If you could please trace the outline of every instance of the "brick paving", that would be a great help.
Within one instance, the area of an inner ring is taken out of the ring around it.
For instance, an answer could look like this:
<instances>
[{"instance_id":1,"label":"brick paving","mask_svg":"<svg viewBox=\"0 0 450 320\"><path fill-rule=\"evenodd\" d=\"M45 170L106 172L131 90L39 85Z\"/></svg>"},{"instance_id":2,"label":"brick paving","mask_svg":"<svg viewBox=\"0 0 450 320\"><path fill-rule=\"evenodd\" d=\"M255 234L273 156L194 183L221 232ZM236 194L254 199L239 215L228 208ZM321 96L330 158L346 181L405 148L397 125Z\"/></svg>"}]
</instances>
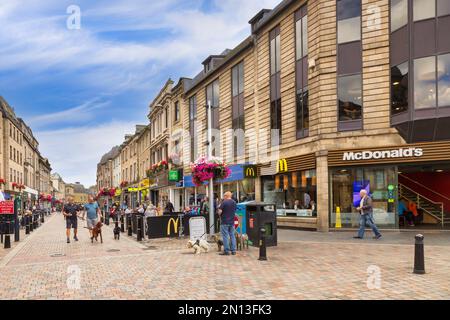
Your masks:
<instances>
[{"instance_id":1,"label":"brick paving","mask_svg":"<svg viewBox=\"0 0 450 320\"><path fill-rule=\"evenodd\" d=\"M60 215L55 215L29 237L0 258L0 299L193 299L255 299L259 300L276 299L450 299L450 246L443 241L448 234L426 234L431 244L426 246L426 275L413 275L412 270L414 249L409 236L394 233L386 235L387 240L378 242L367 240L360 242L350 240L352 233L323 234L284 230L280 230L280 242L278 248L268 248L269 262L259 262L257 248L241 252L235 257L219 257L216 251L196 256L185 248L185 241L176 239L147 240L141 244L123 234L120 241L113 240L112 228L104 228L105 244L90 243L86 229L80 229L80 243L65 244L64 221ZM380 287L370 290L367 284L369 278L367 271L369 266L377 266L381 272ZM73 279L73 270L79 270L80 288L74 288L69 280Z\"/></svg>"}]
</instances>

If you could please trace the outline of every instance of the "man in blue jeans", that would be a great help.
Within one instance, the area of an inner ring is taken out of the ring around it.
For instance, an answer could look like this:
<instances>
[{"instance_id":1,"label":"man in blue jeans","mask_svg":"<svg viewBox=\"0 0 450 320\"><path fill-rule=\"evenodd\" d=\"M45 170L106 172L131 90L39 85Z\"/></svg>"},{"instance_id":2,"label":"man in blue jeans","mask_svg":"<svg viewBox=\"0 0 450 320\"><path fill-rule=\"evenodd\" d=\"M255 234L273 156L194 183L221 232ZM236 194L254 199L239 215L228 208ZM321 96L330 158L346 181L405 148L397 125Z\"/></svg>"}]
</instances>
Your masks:
<instances>
[{"instance_id":1,"label":"man in blue jeans","mask_svg":"<svg viewBox=\"0 0 450 320\"><path fill-rule=\"evenodd\" d=\"M375 235L374 239L380 239L382 236L374 222L373 215L373 211L372 200L367 191L363 189L360 193L361 198L360 205L357 209L360 213L360 228L357 236L353 238L358 239L363 239L365 231L366 225L370 227Z\"/></svg>"},{"instance_id":2,"label":"man in blue jeans","mask_svg":"<svg viewBox=\"0 0 450 320\"><path fill-rule=\"evenodd\" d=\"M227 191L224 195L224 200L217 210L221 219L221 232L223 240L224 246L224 252L219 255L227 256L231 254L236 255L237 246L236 242L234 222L235 215L237 208L236 202L232 198L232 193ZM231 241L231 249L230 246L230 239Z\"/></svg>"}]
</instances>

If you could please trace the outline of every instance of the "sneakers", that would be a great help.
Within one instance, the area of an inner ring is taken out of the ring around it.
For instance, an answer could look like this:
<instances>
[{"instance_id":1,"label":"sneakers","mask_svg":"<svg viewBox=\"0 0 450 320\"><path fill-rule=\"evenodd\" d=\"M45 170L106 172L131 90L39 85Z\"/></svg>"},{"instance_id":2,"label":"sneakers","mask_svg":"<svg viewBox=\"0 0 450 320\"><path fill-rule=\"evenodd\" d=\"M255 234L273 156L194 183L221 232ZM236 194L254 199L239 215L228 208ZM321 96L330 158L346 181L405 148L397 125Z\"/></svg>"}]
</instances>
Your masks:
<instances>
[{"instance_id":1,"label":"sneakers","mask_svg":"<svg viewBox=\"0 0 450 320\"><path fill-rule=\"evenodd\" d=\"M380 235L373 237L373 239L377 240L381 238L382 237L381 233Z\"/></svg>"},{"instance_id":2,"label":"sneakers","mask_svg":"<svg viewBox=\"0 0 450 320\"><path fill-rule=\"evenodd\" d=\"M231 254L227 252L223 252L218 255L224 256L228 256Z\"/></svg>"},{"instance_id":3,"label":"sneakers","mask_svg":"<svg viewBox=\"0 0 450 320\"><path fill-rule=\"evenodd\" d=\"M356 236L354 237L352 238L354 239L364 239L362 237Z\"/></svg>"},{"instance_id":4,"label":"sneakers","mask_svg":"<svg viewBox=\"0 0 450 320\"><path fill-rule=\"evenodd\" d=\"M70 243L70 239L68 237L67 239L67 243L69 244Z\"/></svg>"},{"instance_id":5,"label":"sneakers","mask_svg":"<svg viewBox=\"0 0 450 320\"><path fill-rule=\"evenodd\" d=\"M236 252L232 252L232 255L235 256L236 254Z\"/></svg>"},{"instance_id":6,"label":"sneakers","mask_svg":"<svg viewBox=\"0 0 450 320\"><path fill-rule=\"evenodd\" d=\"M75 235L74 239L77 243L79 241L77 237Z\"/></svg>"}]
</instances>

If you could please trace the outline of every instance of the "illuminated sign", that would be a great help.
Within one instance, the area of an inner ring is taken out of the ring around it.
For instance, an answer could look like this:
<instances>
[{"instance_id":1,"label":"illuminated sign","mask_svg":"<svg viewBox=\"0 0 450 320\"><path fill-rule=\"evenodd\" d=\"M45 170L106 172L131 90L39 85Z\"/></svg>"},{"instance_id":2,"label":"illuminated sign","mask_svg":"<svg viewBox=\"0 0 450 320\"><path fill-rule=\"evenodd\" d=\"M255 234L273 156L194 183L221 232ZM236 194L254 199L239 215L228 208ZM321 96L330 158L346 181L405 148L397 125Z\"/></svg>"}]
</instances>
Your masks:
<instances>
[{"instance_id":1,"label":"illuminated sign","mask_svg":"<svg viewBox=\"0 0 450 320\"><path fill-rule=\"evenodd\" d=\"M244 166L244 177L247 178L256 178L257 176L257 167L253 165L248 165L250 166Z\"/></svg>"},{"instance_id":2,"label":"illuminated sign","mask_svg":"<svg viewBox=\"0 0 450 320\"><path fill-rule=\"evenodd\" d=\"M168 177L169 181L173 182L177 182L180 181L180 172L177 170L170 170L168 174Z\"/></svg>"},{"instance_id":3,"label":"illuminated sign","mask_svg":"<svg viewBox=\"0 0 450 320\"><path fill-rule=\"evenodd\" d=\"M283 173L288 172L288 166L287 161L286 159L282 159L278 161L277 166L277 173Z\"/></svg>"},{"instance_id":4,"label":"illuminated sign","mask_svg":"<svg viewBox=\"0 0 450 320\"><path fill-rule=\"evenodd\" d=\"M423 149L419 148L400 148L400 149L381 151L372 151L350 152L345 152L343 155L343 161L348 161L369 160L377 159L400 158L406 158L423 157L424 153Z\"/></svg>"}]
</instances>

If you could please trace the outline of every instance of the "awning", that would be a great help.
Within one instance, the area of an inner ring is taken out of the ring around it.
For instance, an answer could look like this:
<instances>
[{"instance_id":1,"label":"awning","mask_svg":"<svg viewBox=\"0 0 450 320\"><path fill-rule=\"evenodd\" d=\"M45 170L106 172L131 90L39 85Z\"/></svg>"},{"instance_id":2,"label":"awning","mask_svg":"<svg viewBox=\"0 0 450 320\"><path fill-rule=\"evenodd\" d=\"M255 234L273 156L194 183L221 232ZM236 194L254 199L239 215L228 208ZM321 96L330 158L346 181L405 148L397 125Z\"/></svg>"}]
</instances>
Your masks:
<instances>
[{"instance_id":1,"label":"awning","mask_svg":"<svg viewBox=\"0 0 450 320\"><path fill-rule=\"evenodd\" d=\"M28 187L27 186L24 190L24 192L38 196L39 194L40 193L36 190L32 189Z\"/></svg>"}]
</instances>

